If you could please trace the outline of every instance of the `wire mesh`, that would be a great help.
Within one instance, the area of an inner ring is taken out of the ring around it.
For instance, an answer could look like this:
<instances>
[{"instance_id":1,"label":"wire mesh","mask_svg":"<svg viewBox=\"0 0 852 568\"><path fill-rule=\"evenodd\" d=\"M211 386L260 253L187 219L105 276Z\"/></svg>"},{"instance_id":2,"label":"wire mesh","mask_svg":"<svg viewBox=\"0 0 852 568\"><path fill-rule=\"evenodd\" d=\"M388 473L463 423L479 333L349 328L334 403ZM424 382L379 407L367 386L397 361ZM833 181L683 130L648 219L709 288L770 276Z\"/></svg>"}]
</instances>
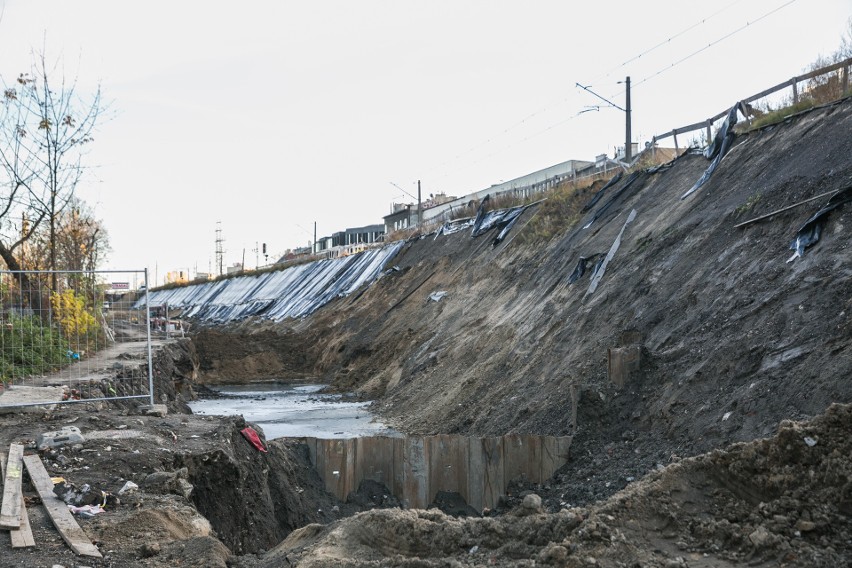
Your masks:
<instances>
[{"instance_id":1,"label":"wire mesh","mask_svg":"<svg viewBox=\"0 0 852 568\"><path fill-rule=\"evenodd\" d=\"M147 272L143 270L123 271L0 271L0 395L0 407L146 398L154 404L151 360L150 316L147 306Z\"/></svg>"}]
</instances>

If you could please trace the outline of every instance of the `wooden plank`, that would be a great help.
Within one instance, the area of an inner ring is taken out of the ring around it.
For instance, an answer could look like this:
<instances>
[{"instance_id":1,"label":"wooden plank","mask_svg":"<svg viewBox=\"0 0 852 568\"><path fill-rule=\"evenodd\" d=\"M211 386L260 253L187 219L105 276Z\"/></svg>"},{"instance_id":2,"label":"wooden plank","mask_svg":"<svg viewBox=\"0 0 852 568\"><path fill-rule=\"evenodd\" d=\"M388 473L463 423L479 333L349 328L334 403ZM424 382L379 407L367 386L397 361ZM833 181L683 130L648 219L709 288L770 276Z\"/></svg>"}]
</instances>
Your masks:
<instances>
[{"instance_id":1,"label":"wooden plank","mask_svg":"<svg viewBox=\"0 0 852 568\"><path fill-rule=\"evenodd\" d=\"M673 135L682 134L694 131L699 130L708 126L708 124L712 124L713 121L704 120L687 126L677 128L673 130Z\"/></svg>"},{"instance_id":2,"label":"wooden plank","mask_svg":"<svg viewBox=\"0 0 852 568\"><path fill-rule=\"evenodd\" d=\"M21 498L21 524L19 528L10 530L11 544L12 548L21 548L34 547L35 543L25 504L22 495Z\"/></svg>"},{"instance_id":3,"label":"wooden plank","mask_svg":"<svg viewBox=\"0 0 852 568\"><path fill-rule=\"evenodd\" d=\"M35 547L35 544L24 500L23 499L23 494L21 494L21 523L19 529L10 529L11 544L13 548ZM5 479L6 463L6 455L0 451L0 478Z\"/></svg>"},{"instance_id":4,"label":"wooden plank","mask_svg":"<svg viewBox=\"0 0 852 568\"><path fill-rule=\"evenodd\" d=\"M847 59L830 65L793 78L793 80L799 82L813 78L848 66L852 64L852 57Z\"/></svg>"},{"instance_id":5,"label":"wooden plank","mask_svg":"<svg viewBox=\"0 0 852 568\"><path fill-rule=\"evenodd\" d=\"M735 225L734 228L739 228L763 220L792 209L817 199L831 195L844 190L831 190L833 191L823 193L783 208L755 218L753 218Z\"/></svg>"},{"instance_id":6,"label":"wooden plank","mask_svg":"<svg viewBox=\"0 0 852 568\"><path fill-rule=\"evenodd\" d=\"M73 517L66 504L53 493L53 484L39 457L35 455L24 456L24 462L27 468L32 483L38 492L47 511L59 533L71 549L78 555L98 558L102 558L101 554Z\"/></svg>"},{"instance_id":7,"label":"wooden plank","mask_svg":"<svg viewBox=\"0 0 852 568\"><path fill-rule=\"evenodd\" d=\"M2 506L0 506L0 528L9 529L18 529L21 524L21 495L22 461L24 446L17 444L11 444L4 479Z\"/></svg>"}]
</instances>

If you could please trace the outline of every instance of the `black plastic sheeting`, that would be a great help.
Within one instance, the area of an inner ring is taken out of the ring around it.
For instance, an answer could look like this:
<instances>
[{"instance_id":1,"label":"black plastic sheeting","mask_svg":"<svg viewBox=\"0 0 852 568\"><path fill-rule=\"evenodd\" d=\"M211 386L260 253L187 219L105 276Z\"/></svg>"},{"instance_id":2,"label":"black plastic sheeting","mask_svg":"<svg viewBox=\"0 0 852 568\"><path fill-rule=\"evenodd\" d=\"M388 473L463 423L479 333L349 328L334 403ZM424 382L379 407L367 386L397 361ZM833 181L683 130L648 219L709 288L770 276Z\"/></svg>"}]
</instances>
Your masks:
<instances>
[{"instance_id":1,"label":"black plastic sheeting","mask_svg":"<svg viewBox=\"0 0 852 568\"><path fill-rule=\"evenodd\" d=\"M168 305L171 309L181 309L183 318L194 318L214 323L224 323L255 316L275 321L306 316L335 299L349 295L360 287L369 285L381 275L383 268L403 246L403 240L382 247L339 258L315 261L277 271L242 276L180 287L149 292L150 306ZM143 308L145 300L143 296L134 306L134 310Z\"/></svg>"},{"instance_id":2,"label":"black plastic sheeting","mask_svg":"<svg viewBox=\"0 0 852 568\"><path fill-rule=\"evenodd\" d=\"M840 190L831 197L828 202L811 217L804 224L797 233L796 237L791 243L789 248L794 250L794 254L786 262L790 262L795 259L802 256L806 248L811 246L819 241L826 218L830 212L848 202L852 201L852 185L844 189Z\"/></svg>"},{"instance_id":3,"label":"black plastic sheeting","mask_svg":"<svg viewBox=\"0 0 852 568\"><path fill-rule=\"evenodd\" d=\"M502 242L514 226L528 206L523 206L507 210L505 214L495 225L501 230L492 242L492 246L495 246Z\"/></svg>"},{"instance_id":4,"label":"black plastic sheeting","mask_svg":"<svg viewBox=\"0 0 852 568\"><path fill-rule=\"evenodd\" d=\"M483 227L486 223L486 219L491 212L486 213L485 208L486 204L490 201L490 193L484 197L477 210L471 234L471 237L477 237L492 227L490 225Z\"/></svg>"},{"instance_id":5,"label":"black plastic sheeting","mask_svg":"<svg viewBox=\"0 0 852 568\"><path fill-rule=\"evenodd\" d=\"M697 190L708 181L721 161L730 149L736 136L733 130L734 125L737 123L737 114L743 104L744 103L738 102L729 110L728 115L720 128L717 132L712 143L705 149L704 154L705 158L713 160L710 165L695 184L685 193L681 197L683 200Z\"/></svg>"},{"instance_id":6,"label":"black plastic sheeting","mask_svg":"<svg viewBox=\"0 0 852 568\"><path fill-rule=\"evenodd\" d=\"M601 253L596 253L586 257L580 257L573 272L569 276L567 282L569 285L574 283L582 277L588 269L592 262L596 260L592 272L593 276L603 262L605 256Z\"/></svg>"},{"instance_id":7,"label":"black plastic sheeting","mask_svg":"<svg viewBox=\"0 0 852 568\"><path fill-rule=\"evenodd\" d=\"M484 211L485 206L490 200L490 194L484 197L478 209L473 224L471 234L471 238L475 238L484 234L495 227L500 230L498 234L492 241L492 246L496 246L507 236L526 209L540 202L504 209Z\"/></svg>"},{"instance_id":8,"label":"black plastic sheeting","mask_svg":"<svg viewBox=\"0 0 852 568\"><path fill-rule=\"evenodd\" d=\"M629 176L625 182L610 198L606 203L597 210L592 218L583 228L584 229L588 228L601 216L605 213L612 204L622 198L636 181L645 175L646 171L636 171Z\"/></svg>"},{"instance_id":9,"label":"black plastic sheeting","mask_svg":"<svg viewBox=\"0 0 852 568\"><path fill-rule=\"evenodd\" d=\"M449 235L466 229L473 226L474 222L474 218L466 218L462 219L459 219L447 221L436 231L434 240L436 240L442 235Z\"/></svg>"},{"instance_id":10,"label":"black plastic sheeting","mask_svg":"<svg viewBox=\"0 0 852 568\"><path fill-rule=\"evenodd\" d=\"M582 214L586 212L593 208L602 197L605 191L612 186L619 182L623 176L624 171L619 171L617 175L610 179L601 189L596 192L592 198L581 210Z\"/></svg>"}]
</instances>

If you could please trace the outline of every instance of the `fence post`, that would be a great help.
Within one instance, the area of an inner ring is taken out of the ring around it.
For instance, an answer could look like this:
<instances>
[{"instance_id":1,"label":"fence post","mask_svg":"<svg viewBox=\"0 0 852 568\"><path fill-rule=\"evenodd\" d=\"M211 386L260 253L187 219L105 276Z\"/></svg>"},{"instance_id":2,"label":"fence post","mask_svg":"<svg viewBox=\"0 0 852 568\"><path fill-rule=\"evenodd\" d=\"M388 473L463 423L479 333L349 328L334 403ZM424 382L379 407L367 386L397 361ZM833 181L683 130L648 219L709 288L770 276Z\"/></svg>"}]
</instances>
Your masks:
<instances>
[{"instance_id":1,"label":"fence post","mask_svg":"<svg viewBox=\"0 0 852 568\"><path fill-rule=\"evenodd\" d=\"M845 94L849 88L849 72L850 68L847 64L842 70L841 85L841 95Z\"/></svg>"},{"instance_id":2,"label":"fence post","mask_svg":"<svg viewBox=\"0 0 852 568\"><path fill-rule=\"evenodd\" d=\"M145 287L145 322L147 342L148 373L149 393L150 406L151 404L152 408L155 402L154 395L153 370L152 360L151 339L150 303L149 294L148 269L146 267L144 271Z\"/></svg>"},{"instance_id":3,"label":"fence post","mask_svg":"<svg viewBox=\"0 0 852 568\"><path fill-rule=\"evenodd\" d=\"M711 128L712 126L712 122L709 118L707 122L706 133L706 142L708 146L709 146L712 140L712 132Z\"/></svg>"},{"instance_id":4,"label":"fence post","mask_svg":"<svg viewBox=\"0 0 852 568\"><path fill-rule=\"evenodd\" d=\"M797 79L794 77L795 78L791 79L791 83L793 91L793 101L794 105L798 103L798 94L797 83Z\"/></svg>"},{"instance_id":5,"label":"fence post","mask_svg":"<svg viewBox=\"0 0 852 568\"><path fill-rule=\"evenodd\" d=\"M679 154L679 149L677 140L677 136L676 131L673 135L674 143L675 145L676 155Z\"/></svg>"}]
</instances>

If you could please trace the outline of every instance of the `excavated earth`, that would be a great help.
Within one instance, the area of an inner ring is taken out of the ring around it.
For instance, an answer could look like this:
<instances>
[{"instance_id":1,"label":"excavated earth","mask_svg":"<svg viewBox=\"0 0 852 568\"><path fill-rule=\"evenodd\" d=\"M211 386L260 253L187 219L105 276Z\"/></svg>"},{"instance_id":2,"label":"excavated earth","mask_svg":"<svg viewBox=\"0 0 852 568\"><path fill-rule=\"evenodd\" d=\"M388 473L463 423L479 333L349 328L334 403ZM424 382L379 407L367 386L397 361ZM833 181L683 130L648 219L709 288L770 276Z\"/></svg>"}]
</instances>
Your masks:
<instances>
[{"instance_id":1,"label":"excavated earth","mask_svg":"<svg viewBox=\"0 0 852 568\"><path fill-rule=\"evenodd\" d=\"M593 208L582 210L602 184L577 193L558 219L547 203L529 208L503 243L492 245L493 232L473 239L468 232L410 239L377 282L298 321L272 322L256 319L215 327L194 321L192 339L167 344L156 358L157 385L171 411L166 417L142 416L137 409L88 405L34 413L0 415L0 443L31 443L40 432L73 422L88 436L84 445L41 453L51 474L114 493L129 479L142 486L109 512L80 522L108 559L76 559L34 507L36 535L47 542L36 550L10 550L5 532L0 532L0 566L509 566L716 567L739 566L840 566L852 564L852 323L852 203L829 212L819 241L790 263L790 244L800 227L829 199L827 195L738 229L734 225L852 185L852 98L738 136L710 180L690 197L680 199L709 166L701 154L686 153L670 164L608 187ZM496 435L518 433L574 436L567 463L544 485L515 480L499 506L481 517L457 518L438 510L367 509L394 504L366 489L343 503L324 492L304 446L295 441L269 441L267 454L254 449L240 434L244 421L188 415L186 404L204 385L240 380L319 380L338 392L357 392L384 422L408 434ZM581 257L607 254L622 229L621 243L593 294L588 271L574 283L567 282ZM639 368L617 378L608 373L608 350L631 347L641 353Z\"/></svg>"}]
</instances>

